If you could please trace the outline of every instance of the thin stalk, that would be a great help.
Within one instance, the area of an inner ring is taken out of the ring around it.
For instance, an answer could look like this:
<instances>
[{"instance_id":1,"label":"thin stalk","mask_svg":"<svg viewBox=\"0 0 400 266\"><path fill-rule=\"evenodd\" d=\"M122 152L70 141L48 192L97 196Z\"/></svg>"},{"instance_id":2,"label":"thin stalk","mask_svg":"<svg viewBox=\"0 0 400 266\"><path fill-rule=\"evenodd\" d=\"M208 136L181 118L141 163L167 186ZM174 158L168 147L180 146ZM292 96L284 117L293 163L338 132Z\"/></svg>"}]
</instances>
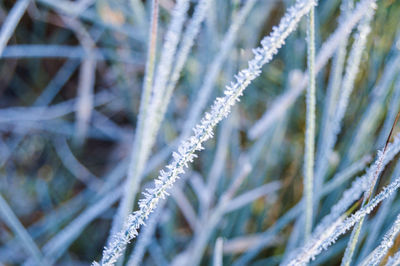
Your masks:
<instances>
[{"instance_id":1,"label":"thin stalk","mask_svg":"<svg viewBox=\"0 0 400 266\"><path fill-rule=\"evenodd\" d=\"M178 0L175 5L171 15L172 17L170 24L165 36L160 59L157 65L156 75L152 79L151 92L146 107L145 116L138 115L142 119L140 125L140 136L135 137L134 146L132 157L132 164L128 175L126 191L125 191L121 206L118 211L119 215L115 218L118 220L117 224L120 230L124 221L132 210L145 166L150 155L151 149L154 145L158 129L157 111L163 102L163 95L168 78L171 71L172 63L175 57L175 53L181 35L183 24L186 18L186 13L189 6L188 0ZM116 231L112 231L114 234Z\"/></svg>"},{"instance_id":2,"label":"thin stalk","mask_svg":"<svg viewBox=\"0 0 400 266\"><path fill-rule=\"evenodd\" d=\"M380 156L380 160L374 176L369 188L370 189L365 192L363 201L362 206L363 207L369 203L377 182L379 175L382 171L383 163L392 134L393 134L394 128L397 123L400 116L400 111L396 117L386 141L382 154ZM362 217L353 230L341 264L342 265L349 266L351 262L352 258L358 242L359 237L365 217Z\"/></svg>"},{"instance_id":3,"label":"thin stalk","mask_svg":"<svg viewBox=\"0 0 400 266\"><path fill-rule=\"evenodd\" d=\"M152 7L151 22L149 32L149 42L146 66L140 105L137 128L132 149L130 165L128 171L127 183L125 187L124 197L122 199L115 218L114 218L113 223L108 241L108 244L111 240L110 237L120 230L121 230L126 215L131 211L135 195L132 191L132 187L136 185L135 182L138 178L133 178L142 173L145 163L141 158L142 150L146 148L143 140L145 139L145 122L148 115L149 104L152 90L154 75L157 42L158 22L159 4L158 0L152 0Z\"/></svg>"},{"instance_id":4,"label":"thin stalk","mask_svg":"<svg viewBox=\"0 0 400 266\"><path fill-rule=\"evenodd\" d=\"M218 237L215 244L214 255L213 262L213 266L222 266L223 264L223 238L219 237L219 239Z\"/></svg>"},{"instance_id":5,"label":"thin stalk","mask_svg":"<svg viewBox=\"0 0 400 266\"><path fill-rule=\"evenodd\" d=\"M315 75L315 36L314 13L314 8L311 8L308 18L308 33L307 37L308 41L308 63L309 85L307 90L306 103L307 107L306 114L306 126L305 147L304 170L304 186L305 208L305 239L307 239L311 233L312 228L313 206L313 191L314 173L313 171L314 167L315 133L315 106L316 102Z\"/></svg>"}]
</instances>

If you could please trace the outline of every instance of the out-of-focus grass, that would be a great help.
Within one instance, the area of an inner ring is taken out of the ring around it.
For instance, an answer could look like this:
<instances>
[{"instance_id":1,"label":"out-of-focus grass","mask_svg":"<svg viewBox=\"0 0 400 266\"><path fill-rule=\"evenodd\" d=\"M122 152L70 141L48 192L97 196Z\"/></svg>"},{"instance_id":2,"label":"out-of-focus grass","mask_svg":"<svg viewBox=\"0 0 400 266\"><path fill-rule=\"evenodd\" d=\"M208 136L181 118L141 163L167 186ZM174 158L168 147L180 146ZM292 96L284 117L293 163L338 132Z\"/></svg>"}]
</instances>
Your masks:
<instances>
[{"instance_id":1,"label":"out-of-focus grass","mask_svg":"<svg viewBox=\"0 0 400 266\"><path fill-rule=\"evenodd\" d=\"M123 185L137 124L146 60L150 11L149 1L87 1L88 5L78 6L77 2L40 0L31 1L0 56L0 125L0 193L45 256L47 243L82 214ZM156 223L155 232L144 254L143 265L174 263L202 232L211 231L202 256L202 264L207 265L219 258L222 243L224 265L230 265L257 244L264 232L276 224L303 196L303 167L306 106L303 93L285 113L254 141L249 136L249 130L278 97L298 84L300 75L307 69L306 22L304 18L273 61L264 67L260 76L248 88L228 120L218 127L214 139L205 144L205 149L195 161L180 190L196 216L186 221L184 210L172 197L167 200ZM365 114L376 98L372 93L390 63L400 52L400 43L394 43L400 26L400 2L391 0L381 0L371 23L371 28L339 134L333 152L328 158L327 183L337 173L344 170L365 155L374 155L382 147L378 140L384 129L396 90L400 90L399 80L388 83L387 92L377 104L372 116L365 120L366 129L359 130ZM146 187L168 160L169 152L175 147L191 108L198 100L197 95L227 31L244 5L244 1L218 1L213 1L181 74L150 156L139 191ZM208 103L222 92L234 73L245 67L252 56L251 51L279 20L286 10L294 1L275 1L259 0L238 31L234 47L225 60L213 84ZM99 259L118 205L117 199L111 199L98 216L88 222L60 255L49 254L57 265L79 265ZM93 88L94 104L84 141L80 144L72 140L77 132L75 115L82 62L86 56L84 46L66 19L78 22L94 42L96 66ZM222 216L211 230L195 229L190 223L205 221L231 184L246 160L250 161L252 168L237 190L237 196L273 181L280 181L282 187L277 191L260 197L244 207ZM277 264L289 255L288 245L294 248L303 245L302 234L296 237L295 225L301 217L301 211L290 222L276 233L276 237L250 260L254 265ZM9 224L0 222L0 262L9 265L18 265L31 258ZM337 27L340 1L320 1L315 11L316 33L316 52ZM317 110L316 133L320 132L322 115L332 65L331 60L316 77ZM347 181L322 197L314 214L315 226L328 213L351 182ZM156 65L159 61L163 38L168 28L174 1L161 1ZM348 240L344 236L333 248L336 252L320 254L315 263L339 264ZM364 245L380 210L366 219L353 262L361 263ZM374 248L379 244L383 235L392 224L400 209L398 198L394 198L386 218L376 236ZM207 200L207 185L215 158L221 159L214 193ZM7 0L0 3L0 22L2 28L16 1ZM389 183L397 158L387 166L377 186L376 192ZM398 251L398 238L388 254L393 255ZM190 3L188 17L192 15L198 0ZM224 155L218 152L218 146L227 140ZM394 64L394 77L398 80L400 64ZM355 40L350 36L347 53ZM358 145L354 139L366 134ZM137 245L128 249L126 260ZM164 254L158 258L154 251L160 251ZM96 104L96 97L105 99Z\"/></svg>"}]
</instances>

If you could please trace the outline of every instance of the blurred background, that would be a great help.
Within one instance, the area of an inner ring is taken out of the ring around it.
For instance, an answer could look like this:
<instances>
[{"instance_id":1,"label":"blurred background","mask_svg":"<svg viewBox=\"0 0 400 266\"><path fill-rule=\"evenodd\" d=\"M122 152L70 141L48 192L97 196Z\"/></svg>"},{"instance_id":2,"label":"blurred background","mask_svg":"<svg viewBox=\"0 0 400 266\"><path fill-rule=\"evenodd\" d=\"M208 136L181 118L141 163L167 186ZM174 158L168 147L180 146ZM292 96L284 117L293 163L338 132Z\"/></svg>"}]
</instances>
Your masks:
<instances>
[{"instance_id":1,"label":"blurred background","mask_svg":"<svg viewBox=\"0 0 400 266\"><path fill-rule=\"evenodd\" d=\"M151 7L150 1L130 0L1 0L0 7L1 38L7 34L4 30L5 23L16 6L21 14L7 40L1 39L0 54L0 193L3 199L0 227L0 265L19 265L28 263L31 256L10 224L10 210L26 230L44 256L53 258L54 265L85 265L100 258L109 233L120 195L114 193L126 177L137 123L147 57ZM249 137L249 131L270 107L300 82L307 67L306 21L304 18L274 60L263 68L262 74L249 86L229 117L217 127L214 138L210 140L160 212L154 231L144 249L140 265L165 265L174 262L203 231L194 226L203 215L201 200L209 201L208 207L210 212L241 170L246 177L235 191L237 197L246 193L244 206L233 206L230 212L218 218L208 231L201 262L205 265L211 265L215 243L219 236L224 239L224 265L230 265L259 241L261 235L302 198L305 116L304 94L297 95L280 116L256 137ZM141 181L141 188L145 188L169 160L170 155L186 126L190 126L189 114L217 56L222 60L211 83L211 91L202 110L206 110L239 70L245 68L252 57L252 51L294 2L290 0L254 0L226 55L220 55L228 30L237 19L247 0L213 0L190 52L170 101ZM328 181L336 172L367 155L374 157L388 131L382 131L388 112L396 113L400 104L395 81L400 65L398 58L399 51L400 1L380 0L378 5L349 104L333 155L329 157ZM275 234L273 238L251 261L251 265L276 265L283 257L296 222L290 222ZM321 0L316 10L316 52L338 25L340 0ZM159 60L164 38L175 2L171 0L160 0L157 40L156 65ZM332 64L328 63L317 75L317 131L320 127ZM372 92L386 72L384 68L392 62L392 79L386 83L372 116L365 120L366 111L374 100ZM323 198L317 219L328 213L331 205L338 200L346 185L341 184L332 194ZM334 265L339 264L347 241L343 245L314 263ZM360 129L360 121L368 121L360 146L355 144L353 137ZM199 1L192 0L190 4L185 30ZM394 162L383 175L380 186L389 182ZM217 180L211 197L204 186L210 179ZM276 187L267 187L261 192L254 189L277 181ZM400 211L400 203L397 198L393 207ZM125 261L134 248L130 244ZM393 221L394 213L388 219L388 225ZM395 244L394 252L400 245L399 239ZM350 37L348 48L354 42Z\"/></svg>"}]
</instances>

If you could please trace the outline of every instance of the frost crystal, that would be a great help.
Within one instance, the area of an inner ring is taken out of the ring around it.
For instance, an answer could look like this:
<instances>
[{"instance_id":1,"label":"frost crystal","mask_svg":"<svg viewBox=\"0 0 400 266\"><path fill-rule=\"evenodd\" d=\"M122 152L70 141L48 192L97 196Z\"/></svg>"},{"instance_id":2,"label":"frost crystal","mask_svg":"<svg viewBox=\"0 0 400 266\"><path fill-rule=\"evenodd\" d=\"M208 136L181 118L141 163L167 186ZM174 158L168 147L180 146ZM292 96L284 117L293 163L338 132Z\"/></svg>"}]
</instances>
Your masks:
<instances>
[{"instance_id":1,"label":"frost crystal","mask_svg":"<svg viewBox=\"0 0 400 266\"><path fill-rule=\"evenodd\" d=\"M326 230L320 233L314 233L313 236L306 244L303 248L301 248L297 255L293 260L287 264L293 266L302 265L306 265L309 261L314 259L318 254L325 250L334 243L338 238L340 236L345 233L353 226L364 217L370 213L378 204L391 195L400 187L400 177L399 177L386 187L365 206L349 217L343 220L343 216L338 219L331 225L326 228Z\"/></svg>"},{"instance_id":2,"label":"frost crystal","mask_svg":"<svg viewBox=\"0 0 400 266\"><path fill-rule=\"evenodd\" d=\"M360 265L364 266L369 265L379 265L379 264L388 251L392 246L396 237L400 230L400 215L398 215L393 225L392 226L384 236L379 246L372 252L368 255Z\"/></svg>"}]
</instances>

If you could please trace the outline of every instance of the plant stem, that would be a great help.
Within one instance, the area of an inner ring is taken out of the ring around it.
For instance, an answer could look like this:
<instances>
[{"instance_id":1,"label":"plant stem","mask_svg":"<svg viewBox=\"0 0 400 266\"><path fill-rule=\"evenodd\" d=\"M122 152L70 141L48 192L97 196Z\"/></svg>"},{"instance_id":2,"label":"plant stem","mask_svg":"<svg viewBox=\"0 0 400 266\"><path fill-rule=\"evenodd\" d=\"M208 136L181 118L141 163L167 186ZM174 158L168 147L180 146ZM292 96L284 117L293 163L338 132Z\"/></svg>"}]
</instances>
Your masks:
<instances>
[{"instance_id":1,"label":"plant stem","mask_svg":"<svg viewBox=\"0 0 400 266\"><path fill-rule=\"evenodd\" d=\"M312 228L313 210L313 193L314 171L313 173L314 166L315 132L315 106L316 102L315 75L315 38L314 15L314 8L311 8L308 18L308 32L307 36L308 44L308 65L309 85L307 89L306 104L306 126L305 147L304 170L304 179L305 213L305 240L310 236Z\"/></svg>"}]
</instances>

